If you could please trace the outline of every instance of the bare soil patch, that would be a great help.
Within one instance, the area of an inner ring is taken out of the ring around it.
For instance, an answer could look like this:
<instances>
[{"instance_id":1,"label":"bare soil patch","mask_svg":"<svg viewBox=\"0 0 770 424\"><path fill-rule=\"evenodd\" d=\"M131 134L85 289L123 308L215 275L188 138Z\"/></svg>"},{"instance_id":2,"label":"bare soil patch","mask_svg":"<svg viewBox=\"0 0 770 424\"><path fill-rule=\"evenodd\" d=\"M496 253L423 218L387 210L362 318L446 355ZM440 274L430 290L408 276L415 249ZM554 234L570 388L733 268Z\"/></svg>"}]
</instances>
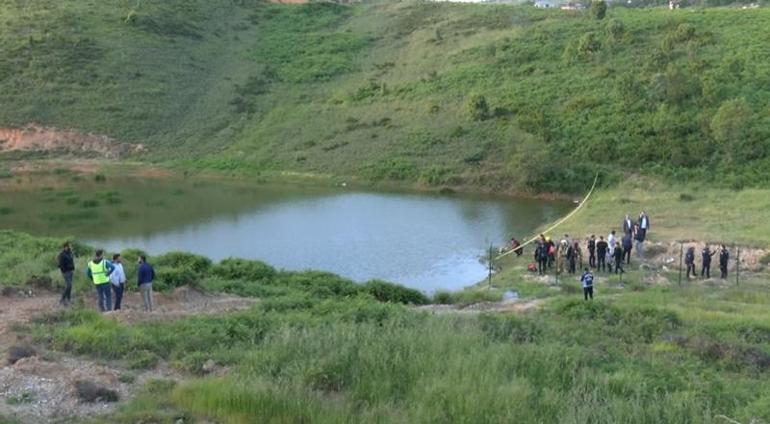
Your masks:
<instances>
[{"instance_id":1,"label":"bare soil patch","mask_svg":"<svg viewBox=\"0 0 770 424\"><path fill-rule=\"evenodd\" d=\"M120 142L104 135L84 133L71 129L61 129L40 126L36 124L29 124L19 128L0 128L0 153L12 151L58 151L70 153L79 153L88 152L95 153L108 158L116 158L140 153L146 150L142 144L132 144Z\"/></svg>"},{"instance_id":2,"label":"bare soil patch","mask_svg":"<svg viewBox=\"0 0 770 424\"><path fill-rule=\"evenodd\" d=\"M7 362L8 350L15 346L29 346L29 336L13 331L16 326L26 323L37 315L61 308L58 304L59 294L46 291L35 291L28 289L5 289L0 297L0 399L0 416L8 416L26 423L34 423L87 418L114 411L121 403L131 398L136 391L151 379L168 379L181 380L186 376L162 363L152 369L137 371L128 371L113 363L104 363L56 352L49 352L36 347L33 355L16 355L13 365ZM226 313L246 309L255 304L258 300L221 294L208 294L184 287L167 294L157 292L154 298L156 306L152 313L144 313L140 295L136 293L128 293L124 298L123 310L104 314L123 323L130 323L151 320L177 319L193 315ZM83 401L83 384L89 384L99 389L99 393L114 393L120 401L114 402L97 396L89 401ZM93 303L94 294L89 292L74 294L84 297L89 305ZM121 378L127 374L132 378Z\"/></svg>"}]
</instances>

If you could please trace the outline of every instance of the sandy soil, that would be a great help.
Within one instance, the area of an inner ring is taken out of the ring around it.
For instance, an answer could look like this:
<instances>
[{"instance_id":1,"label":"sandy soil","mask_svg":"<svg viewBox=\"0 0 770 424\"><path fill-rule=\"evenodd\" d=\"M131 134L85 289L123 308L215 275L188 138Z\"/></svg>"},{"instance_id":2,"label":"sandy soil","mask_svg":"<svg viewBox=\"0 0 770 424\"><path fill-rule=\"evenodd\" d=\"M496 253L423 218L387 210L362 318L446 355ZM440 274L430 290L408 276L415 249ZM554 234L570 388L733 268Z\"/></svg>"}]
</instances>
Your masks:
<instances>
[{"instance_id":1,"label":"sandy soil","mask_svg":"<svg viewBox=\"0 0 770 424\"><path fill-rule=\"evenodd\" d=\"M116 158L144 152L146 148L140 144L121 143L107 136L80 132L70 129L60 129L40 126L35 124L29 124L18 128L0 128L0 152L17 151L59 151L72 153L93 152L109 158Z\"/></svg>"}]
</instances>

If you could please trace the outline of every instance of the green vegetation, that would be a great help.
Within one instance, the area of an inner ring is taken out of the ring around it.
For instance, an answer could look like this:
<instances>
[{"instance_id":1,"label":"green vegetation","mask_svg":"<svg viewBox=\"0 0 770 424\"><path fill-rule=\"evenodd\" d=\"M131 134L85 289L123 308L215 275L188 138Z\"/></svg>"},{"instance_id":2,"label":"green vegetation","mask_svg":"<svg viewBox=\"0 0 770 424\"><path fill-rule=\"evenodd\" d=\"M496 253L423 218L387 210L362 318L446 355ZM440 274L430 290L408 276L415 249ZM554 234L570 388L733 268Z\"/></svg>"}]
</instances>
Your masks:
<instances>
[{"instance_id":1,"label":"green vegetation","mask_svg":"<svg viewBox=\"0 0 770 424\"><path fill-rule=\"evenodd\" d=\"M598 169L608 185L627 173L653 175L673 180L698 180L734 189L768 183L770 120L767 115L770 81L769 53L759 41L770 24L769 9L605 9L599 0L587 11L538 10L529 6L477 5L416 2L343 6L331 4L277 5L253 1L84 2L48 0L29 5L7 0L0 7L0 88L3 92L0 125L21 125L32 122L105 134L122 141L145 144L150 151L139 159L242 174L291 172L356 176L370 180L400 180L408 183L565 192L583 191Z\"/></svg>"}]
</instances>

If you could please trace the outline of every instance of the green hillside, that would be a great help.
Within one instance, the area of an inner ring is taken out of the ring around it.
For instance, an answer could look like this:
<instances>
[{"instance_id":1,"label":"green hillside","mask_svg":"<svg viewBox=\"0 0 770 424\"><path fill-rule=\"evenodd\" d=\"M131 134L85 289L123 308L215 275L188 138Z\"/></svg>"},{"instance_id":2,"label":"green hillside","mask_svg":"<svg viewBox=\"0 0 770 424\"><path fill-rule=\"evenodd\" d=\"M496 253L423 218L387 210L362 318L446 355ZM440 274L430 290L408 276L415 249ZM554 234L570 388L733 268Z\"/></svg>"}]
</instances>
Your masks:
<instances>
[{"instance_id":1,"label":"green hillside","mask_svg":"<svg viewBox=\"0 0 770 424\"><path fill-rule=\"evenodd\" d=\"M238 173L286 171L354 176L375 180L401 180L426 184L559 191L583 191L599 169L616 178L632 173L712 181L733 188L766 183L770 174L770 48L770 9L610 9L602 21L588 13L536 9L530 6L472 5L412 2L389 4L283 6L245 0L195 0L86 2L77 0L0 1L0 125L11 126L32 122L109 135L121 141L146 144L150 151L142 159Z\"/></svg>"}]
</instances>

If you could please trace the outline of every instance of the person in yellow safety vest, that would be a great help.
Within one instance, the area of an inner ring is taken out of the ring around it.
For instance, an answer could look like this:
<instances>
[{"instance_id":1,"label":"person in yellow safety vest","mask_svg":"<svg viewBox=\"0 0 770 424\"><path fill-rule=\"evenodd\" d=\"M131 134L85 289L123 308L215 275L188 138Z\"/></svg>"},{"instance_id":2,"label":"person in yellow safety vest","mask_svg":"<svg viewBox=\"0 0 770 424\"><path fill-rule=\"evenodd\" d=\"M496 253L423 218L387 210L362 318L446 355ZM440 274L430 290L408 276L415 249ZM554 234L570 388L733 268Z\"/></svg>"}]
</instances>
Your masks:
<instances>
[{"instance_id":1,"label":"person in yellow safety vest","mask_svg":"<svg viewBox=\"0 0 770 424\"><path fill-rule=\"evenodd\" d=\"M98 309L102 312L111 311L112 307L110 280L109 276L115 269L114 265L109 261L103 258L104 253L102 249L97 249L95 253L94 259L88 263L87 270L87 277L94 283L97 294L97 303Z\"/></svg>"}]
</instances>

